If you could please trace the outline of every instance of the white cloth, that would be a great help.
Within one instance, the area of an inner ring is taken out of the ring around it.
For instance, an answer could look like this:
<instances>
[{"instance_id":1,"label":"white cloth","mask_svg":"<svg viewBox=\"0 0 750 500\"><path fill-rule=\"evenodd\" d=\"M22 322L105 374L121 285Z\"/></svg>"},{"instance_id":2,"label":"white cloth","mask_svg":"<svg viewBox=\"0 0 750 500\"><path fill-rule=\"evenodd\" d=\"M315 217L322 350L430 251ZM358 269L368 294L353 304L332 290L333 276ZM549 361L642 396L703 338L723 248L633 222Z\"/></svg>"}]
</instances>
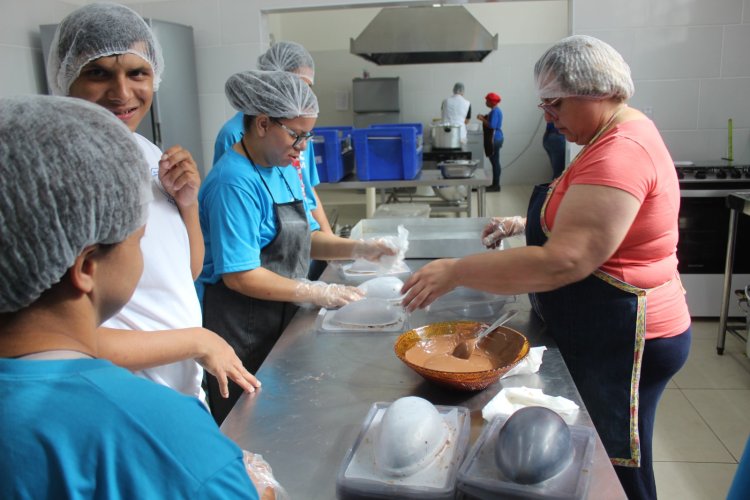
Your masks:
<instances>
[{"instance_id":1,"label":"white cloth","mask_svg":"<svg viewBox=\"0 0 750 500\"><path fill-rule=\"evenodd\" d=\"M441 109L442 111L442 123L460 126L460 139L462 143L465 143L467 139L467 131L465 122L471 103L460 94L454 94L443 101Z\"/></svg>"},{"instance_id":2,"label":"white cloth","mask_svg":"<svg viewBox=\"0 0 750 500\"><path fill-rule=\"evenodd\" d=\"M501 378L505 378L518 375L532 374L538 372L542 363L543 353L547 350L546 346L541 346L539 347L532 347L527 355L515 366L510 370L504 374Z\"/></svg>"},{"instance_id":3,"label":"white cloth","mask_svg":"<svg viewBox=\"0 0 750 500\"><path fill-rule=\"evenodd\" d=\"M102 325L109 328L150 331L196 327L202 326L201 310L191 273L189 240L186 228L175 203L165 192L158 181L158 162L162 154L160 149L139 134L135 134L136 140L143 151L151 170L154 200L150 204L145 234L141 241L144 264L143 274L131 299L120 312ZM203 369L196 361L191 359L134 372L140 376L174 389L184 394L199 398L205 405L206 397L202 389Z\"/></svg>"},{"instance_id":4,"label":"white cloth","mask_svg":"<svg viewBox=\"0 0 750 500\"><path fill-rule=\"evenodd\" d=\"M522 408L529 406L541 406L553 410L564 417L572 414L578 411L579 407L577 404L570 400L561 396L550 396L543 393L541 389L534 388L522 387L503 388L493 399L488 402L482 410L482 415L485 420L489 422L499 415L510 415Z\"/></svg>"}]
</instances>

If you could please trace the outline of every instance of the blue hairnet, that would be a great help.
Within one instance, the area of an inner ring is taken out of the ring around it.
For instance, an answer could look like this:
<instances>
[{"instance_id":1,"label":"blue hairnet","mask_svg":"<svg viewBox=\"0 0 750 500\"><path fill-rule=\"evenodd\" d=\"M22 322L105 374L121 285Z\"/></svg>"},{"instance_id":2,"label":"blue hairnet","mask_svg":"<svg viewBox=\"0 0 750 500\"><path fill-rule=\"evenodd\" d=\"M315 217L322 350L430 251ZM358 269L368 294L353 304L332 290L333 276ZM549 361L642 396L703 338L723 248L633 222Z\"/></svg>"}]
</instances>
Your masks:
<instances>
[{"instance_id":1,"label":"blue hairnet","mask_svg":"<svg viewBox=\"0 0 750 500\"><path fill-rule=\"evenodd\" d=\"M48 85L53 95L68 95L70 86L78 77L83 67L93 60L114 55L131 53L140 57L150 64L153 71L153 90L158 90L164 66L162 50L151 29L136 12L125 6L114 4L94 3L82 7L69 14L59 25L53 38L47 64Z\"/></svg>"},{"instance_id":2,"label":"blue hairnet","mask_svg":"<svg viewBox=\"0 0 750 500\"><path fill-rule=\"evenodd\" d=\"M0 186L0 225L3 240L0 251L0 313L14 312L31 304L46 290L58 283L85 247L98 243L111 244L120 242L145 223L151 194L148 167L140 149L127 127L106 109L80 99L45 96L26 96L0 99Z\"/></svg>"},{"instance_id":3,"label":"blue hairnet","mask_svg":"<svg viewBox=\"0 0 750 500\"><path fill-rule=\"evenodd\" d=\"M295 74L282 71L268 71L252 70L232 75L225 84L225 93L231 105L236 109L246 115L257 116L261 114L276 118L317 117L319 109L317 99L310 86Z\"/></svg>"},{"instance_id":4,"label":"blue hairnet","mask_svg":"<svg viewBox=\"0 0 750 500\"><path fill-rule=\"evenodd\" d=\"M315 72L313 59L309 52L301 45L297 43L288 41L280 41L271 46L267 51L258 58L258 69L266 71L282 71L291 72L305 78L309 79L311 84L314 83Z\"/></svg>"},{"instance_id":5,"label":"blue hairnet","mask_svg":"<svg viewBox=\"0 0 750 500\"><path fill-rule=\"evenodd\" d=\"M563 39L551 47L535 64L534 75L540 98L550 98L576 96L595 97L599 98L614 97L628 99L634 94L634 87L629 67L620 54L608 44L594 37L582 35L576 35Z\"/></svg>"}]
</instances>

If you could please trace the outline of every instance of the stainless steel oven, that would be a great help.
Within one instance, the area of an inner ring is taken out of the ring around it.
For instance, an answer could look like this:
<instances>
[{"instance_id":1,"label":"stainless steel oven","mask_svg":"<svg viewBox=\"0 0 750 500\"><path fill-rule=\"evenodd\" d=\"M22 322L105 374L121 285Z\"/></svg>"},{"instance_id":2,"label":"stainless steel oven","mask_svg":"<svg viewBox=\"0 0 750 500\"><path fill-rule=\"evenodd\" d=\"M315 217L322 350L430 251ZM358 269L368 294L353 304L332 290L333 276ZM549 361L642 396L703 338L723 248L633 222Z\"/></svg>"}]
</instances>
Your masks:
<instances>
[{"instance_id":1,"label":"stainless steel oven","mask_svg":"<svg viewBox=\"0 0 750 500\"><path fill-rule=\"evenodd\" d=\"M729 212L725 199L730 192L750 189L750 165L735 165L724 161L676 166L681 192L681 205L679 219L678 267L684 285L691 314L698 317L716 317L720 315L729 224ZM750 283L750 218L744 217L739 222L733 272L732 289L743 287ZM743 316L744 312L739 307L737 301L730 302L729 316Z\"/></svg>"}]
</instances>

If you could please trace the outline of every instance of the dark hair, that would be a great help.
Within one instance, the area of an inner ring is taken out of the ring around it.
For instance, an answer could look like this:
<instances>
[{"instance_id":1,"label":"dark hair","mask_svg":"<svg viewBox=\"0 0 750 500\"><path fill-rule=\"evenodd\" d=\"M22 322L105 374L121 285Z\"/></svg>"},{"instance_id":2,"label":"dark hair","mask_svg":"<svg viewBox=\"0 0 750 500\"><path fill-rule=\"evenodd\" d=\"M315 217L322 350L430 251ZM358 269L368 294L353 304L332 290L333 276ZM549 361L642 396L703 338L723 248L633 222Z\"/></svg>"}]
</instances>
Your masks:
<instances>
[{"instance_id":1,"label":"dark hair","mask_svg":"<svg viewBox=\"0 0 750 500\"><path fill-rule=\"evenodd\" d=\"M243 132L246 133L249 131L256 117L252 115L245 115L247 114L243 115Z\"/></svg>"}]
</instances>

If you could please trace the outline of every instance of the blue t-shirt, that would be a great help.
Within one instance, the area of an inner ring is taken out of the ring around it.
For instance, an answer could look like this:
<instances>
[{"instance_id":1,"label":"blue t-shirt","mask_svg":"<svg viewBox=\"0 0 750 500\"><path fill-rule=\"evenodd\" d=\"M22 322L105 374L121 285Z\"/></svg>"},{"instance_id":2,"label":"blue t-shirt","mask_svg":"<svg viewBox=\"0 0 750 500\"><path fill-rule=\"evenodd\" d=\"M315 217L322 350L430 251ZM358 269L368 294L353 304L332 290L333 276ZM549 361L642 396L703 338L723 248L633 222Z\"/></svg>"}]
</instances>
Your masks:
<instances>
[{"instance_id":1,"label":"blue t-shirt","mask_svg":"<svg viewBox=\"0 0 750 500\"><path fill-rule=\"evenodd\" d=\"M314 195L313 188L320 183L316 165L312 141L306 141L306 148L299 157L300 164L301 180L305 188L305 195L311 211L317 209L317 200ZM243 113L239 112L227 122L226 122L219 132L215 142L213 164L215 165L224 153L232 147L235 143L239 142L243 134Z\"/></svg>"},{"instance_id":2,"label":"blue t-shirt","mask_svg":"<svg viewBox=\"0 0 750 500\"><path fill-rule=\"evenodd\" d=\"M199 194L200 220L205 246L204 266L196 285L201 302L205 285L217 283L223 274L252 270L261 266L260 251L273 240L277 233L277 224L273 204L303 199L295 167L254 168L247 159L230 148L213 167L202 184ZM307 218L311 231L319 230L320 226L312 216L309 206L305 203Z\"/></svg>"},{"instance_id":3,"label":"blue t-shirt","mask_svg":"<svg viewBox=\"0 0 750 500\"><path fill-rule=\"evenodd\" d=\"M494 137L495 142L504 138L502 130L502 126L503 116L501 111L498 106L493 107L488 115L488 123L489 127L495 130Z\"/></svg>"},{"instance_id":4,"label":"blue t-shirt","mask_svg":"<svg viewBox=\"0 0 750 500\"><path fill-rule=\"evenodd\" d=\"M94 359L47 360L0 359L0 428L3 434L0 443L0 498L113 499L154 499L175 498L258 499L257 494L245 470L240 449L219 431L214 421L198 400L136 376L106 360Z\"/></svg>"}]
</instances>

